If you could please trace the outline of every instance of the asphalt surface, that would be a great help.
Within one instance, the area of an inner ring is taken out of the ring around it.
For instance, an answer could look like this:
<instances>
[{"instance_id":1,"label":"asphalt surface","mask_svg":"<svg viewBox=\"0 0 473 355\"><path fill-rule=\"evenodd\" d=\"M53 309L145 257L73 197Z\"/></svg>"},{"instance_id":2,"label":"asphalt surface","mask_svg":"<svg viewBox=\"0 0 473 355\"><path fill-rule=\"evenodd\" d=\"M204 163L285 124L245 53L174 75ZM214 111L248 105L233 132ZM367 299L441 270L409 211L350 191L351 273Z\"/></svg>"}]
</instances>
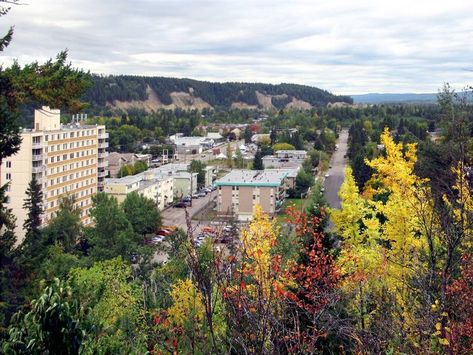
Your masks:
<instances>
[{"instance_id":1,"label":"asphalt surface","mask_svg":"<svg viewBox=\"0 0 473 355\"><path fill-rule=\"evenodd\" d=\"M217 195L217 190L208 194L204 197L192 200L192 206L185 208L177 208L171 207L161 212L162 221L164 226L175 226L182 229L186 232L188 231L186 219L186 209L190 218L215 199ZM166 262L168 258L167 254L162 252L158 250L154 255L153 260L155 262ZM192 231L192 235L197 236L203 226L197 221L191 219Z\"/></svg>"},{"instance_id":2,"label":"asphalt surface","mask_svg":"<svg viewBox=\"0 0 473 355\"><path fill-rule=\"evenodd\" d=\"M188 213L190 218L198 212L213 200L217 197L217 190L215 190L203 197L195 199L192 199L192 206L185 208L176 208L172 207L165 210L161 213L163 225L170 226L175 226L184 230L187 231L186 214L186 209Z\"/></svg>"},{"instance_id":3,"label":"asphalt surface","mask_svg":"<svg viewBox=\"0 0 473 355\"><path fill-rule=\"evenodd\" d=\"M348 147L347 145L348 135L348 131L343 129L340 133L339 138L337 142L338 148L332 156L331 161L331 168L327 171L328 177L325 178L324 184L325 192L324 192L326 200L329 206L333 208L340 208L340 200L338 194L340 187L344 180L344 171L347 164L347 159L343 157L346 155Z\"/></svg>"}]
</instances>

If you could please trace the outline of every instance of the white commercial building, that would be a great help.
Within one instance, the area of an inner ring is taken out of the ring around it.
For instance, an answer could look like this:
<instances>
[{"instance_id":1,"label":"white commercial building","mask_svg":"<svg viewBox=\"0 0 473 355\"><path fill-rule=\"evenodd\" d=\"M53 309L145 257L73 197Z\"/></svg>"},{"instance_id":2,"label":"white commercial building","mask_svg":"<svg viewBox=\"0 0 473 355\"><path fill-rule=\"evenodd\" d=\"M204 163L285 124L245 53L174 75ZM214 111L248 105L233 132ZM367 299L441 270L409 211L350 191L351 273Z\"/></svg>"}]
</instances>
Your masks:
<instances>
[{"instance_id":1,"label":"white commercial building","mask_svg":"<svg viewBox=\"0 0 473 355\"><path fill-rule=\"evenodd\" d=\"M304 150L279 150L274 153L274 155L267 155L262 158L263 164L265 169L270 168L292 168L301 166L304 161L307 157L307 152Z\"/></svg>"}]
</instances>

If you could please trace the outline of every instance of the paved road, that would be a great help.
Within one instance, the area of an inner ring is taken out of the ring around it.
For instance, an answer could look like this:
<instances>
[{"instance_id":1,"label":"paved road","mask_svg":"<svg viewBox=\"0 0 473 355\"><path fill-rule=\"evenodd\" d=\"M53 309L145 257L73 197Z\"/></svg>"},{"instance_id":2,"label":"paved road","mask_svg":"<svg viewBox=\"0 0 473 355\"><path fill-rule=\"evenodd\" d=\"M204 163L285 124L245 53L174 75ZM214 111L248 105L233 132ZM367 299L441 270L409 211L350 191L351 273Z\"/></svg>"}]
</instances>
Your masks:
<instances>
[{"instance_id":1,"label":"paved road","mask_svg":"<svg viewBox=\"0 0 473 355\"><path fill-rule=\"evenodd\" d=\"M162 212L163 225L169 226L173 225L186 231L187 231L187 227L185 215L185 211L186 209L191 217L214 199L216 198L217 194L217 190L207 194L207 196L192 200L192 207L185 208L174 208L172 207Z\"/></svg>"},{"instance_id":2,"label":"paved road","mask_svg":"<svg viewBox=\"0 0 473 355\"><path fill-rule=\"evenodd\" d=\"M340 132L338 143L338 150L336 150L332 156L331 161L331 167L328 171L329 176L325 180L324 184L325 192L325 197L329 206L333 208L340 208L340 200L338 194L340 187L344 180L344 171L347 164L347 159L344 157L346 153L348 148L347 144L348 136L348 130L344 130Z\"/></svg>"}]
</instances>

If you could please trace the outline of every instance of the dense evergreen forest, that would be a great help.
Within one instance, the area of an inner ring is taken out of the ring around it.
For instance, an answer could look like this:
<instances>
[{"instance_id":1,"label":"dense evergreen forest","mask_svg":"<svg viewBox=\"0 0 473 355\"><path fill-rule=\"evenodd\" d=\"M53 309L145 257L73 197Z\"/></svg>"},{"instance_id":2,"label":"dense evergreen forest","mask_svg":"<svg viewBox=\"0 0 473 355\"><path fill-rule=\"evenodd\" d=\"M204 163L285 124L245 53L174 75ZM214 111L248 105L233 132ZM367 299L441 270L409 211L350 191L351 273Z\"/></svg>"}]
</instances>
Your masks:
<instances>
[{"instance_id":1,"label":"dense evergreen forest","mask_svg":"<svg viewBox=\"0 0 473 355\"><path fill-rule=\"evenodd\" d=\"M217 83L187 79L122 75L116 76L103 76L93 75L93 85L86 93L83 99L95 106L103 106L116 100L122 101L145 100L149 97L146 91L148 86L157 94L162 104L167 105L173 103L170 94L174 92L191 92L194 97L200 98L212 106L228 108L235 102L241 102L250 105L259 105L256 91L268 95L287 95L288 97L275 98L272 103L277 108L282 108L294 98L307 102L313 106L322 105L332 102L340 102L353 103L352 99L347 96L336 96L324 90L309 86L283 83L278 85L257 83Z\"/></svg>"}]
</instances>

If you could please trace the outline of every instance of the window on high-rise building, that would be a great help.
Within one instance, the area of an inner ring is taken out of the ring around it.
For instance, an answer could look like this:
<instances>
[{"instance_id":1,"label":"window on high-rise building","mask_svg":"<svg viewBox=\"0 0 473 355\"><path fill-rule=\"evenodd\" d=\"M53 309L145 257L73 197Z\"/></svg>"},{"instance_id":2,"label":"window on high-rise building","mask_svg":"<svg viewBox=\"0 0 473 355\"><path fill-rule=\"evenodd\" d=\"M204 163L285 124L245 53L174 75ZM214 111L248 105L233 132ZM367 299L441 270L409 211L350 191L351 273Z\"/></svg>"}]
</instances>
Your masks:
<instances>
[{"instance_id":1,"label":"window on high-rise building","mask_svg":"<svg viewBox=\"0 0 473 355\"><path fill-rule=\"evenodd\" d=\"M6 173L6 180L11 180L11 173Z\"/></svg>"},{"instance_id":2,"label":"window on high-rise building","mask_svg":"<svg viewBox=\"0 0 473 355\"><path fill-rule=\"evenodd\" d=\"M11 168L12 166L12 162L10 161L6 161L6 166L7 168Z\"/></svg>"}]
</instances>

